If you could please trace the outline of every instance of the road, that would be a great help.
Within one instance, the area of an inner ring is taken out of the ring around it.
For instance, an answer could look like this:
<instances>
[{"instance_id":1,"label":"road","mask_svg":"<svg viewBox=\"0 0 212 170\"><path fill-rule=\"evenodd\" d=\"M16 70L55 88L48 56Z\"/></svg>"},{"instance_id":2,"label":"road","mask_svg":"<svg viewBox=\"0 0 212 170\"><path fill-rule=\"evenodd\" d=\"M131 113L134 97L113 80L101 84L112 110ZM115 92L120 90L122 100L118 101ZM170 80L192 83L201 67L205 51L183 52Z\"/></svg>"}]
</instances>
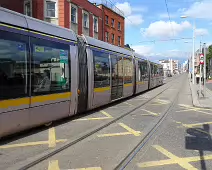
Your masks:
<instances>
[{"instance_id":1,"label":"road","mask_svg":"<svg viewBox=\"0 0 212 170\"><path fill-rule=\"evenodd\" d=\"M51 170L100 170L123 169L168 169L191 169L210 170L212 166L212 143L210 130L212 122L212 110L193 107L187 73L178 77L174 77L164 85L129 99L99 109L82 116L55 123L50 127L35 129L4 141L0 145L0 169L19 169L42 170L46 169Z\"/></svg>"}]
</instances>

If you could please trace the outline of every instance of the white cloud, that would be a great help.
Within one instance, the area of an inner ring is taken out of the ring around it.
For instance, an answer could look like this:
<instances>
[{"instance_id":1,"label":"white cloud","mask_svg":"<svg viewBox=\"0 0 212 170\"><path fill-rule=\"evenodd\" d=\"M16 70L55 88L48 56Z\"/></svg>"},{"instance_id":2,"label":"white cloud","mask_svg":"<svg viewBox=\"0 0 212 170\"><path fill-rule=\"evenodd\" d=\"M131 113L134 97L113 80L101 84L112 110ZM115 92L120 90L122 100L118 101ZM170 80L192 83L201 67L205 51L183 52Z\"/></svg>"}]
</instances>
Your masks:
<instances>
[{"instance_id":1,"label":"white cloud","mask_svg":"<svg viewBox=\"0 0 212 170\"><path fill-rule=\"evenodd\" d=\"M123 2L125 3L116 3L116 7L123 11L126 17L127 16L128 16L132 14L132 10L131 5L127 2Z\"/></svg>"},{"instance_id":2,"label":"white cloud","mask_svg":"<svg viewBox=\"0 0 212 170\"><path fill-rule=\"evenodd\" d=\"M125 18L125 21L127 25L139 25L143 23L143 21L144 21L142 16L140 15L132 15L128 16L128 18Z\"/></svg>"},{"instance_id":3,"label":"white cloud","mask_svg":"<svg viewBox=\"0 0 212 170\"><path fill-rule=\"evenodd\" d=\"M173 35L173 30L175 36L177 35L184 30L190 28L191 26L191 24L187 21L186 21L179 23L179 24L173 21L172 21L170 25L170 22L160 21L156 21L158 22L151 23L148 28L142 28L142 32L143 36L148 37L157 37L161 38L172 37Z\"/></svg>"},{"instance_id":4,"label":"white cloud","mask_svg":"<svg viewBox=\"0 0 212 170\"><path fill-rule=\"evenodd\" d=\"M195 33L197 36L201 36L208 35L209 34L207 29L201 28L200 29L196 29L195 32Z\"/></svg>"},{"instance_id":5,"label":"white cloud","mask_svg":"<svg viewBox=\"0 0 212 170\"><path fill-rule=\"evenodd\" d=\"M144 13L145 9L146 8L143 8L131 7L130 3L126 2L122 3L116 3L116 7L120 9L122 11L123 11L126 17L125 19L126 25L139 25L143 23L143 18L141 14L132 14L135 12L141 12L143 11Z\"/></svg>"},{"instance_id":6,"label":"white cloud","mask_svg":"<svg viewBox=\"0 0 212 170\"><path fill-rule=\"evenodd\" d=\"M138 45L134 45L136 46L132 46L132 49L134 49L136 53L143 55L148 55L153 52L153 46Z\"/></svg>"},{"instance_id":7,"label":"white cloud","mask_svg":"<svg viewBox=\"0 0 212 170\"><path fill-rule=\"evenodd\" d=\"M191 6L191 7L184 11L184 15L191 16L189 17L201 18L208 19L212 19L212 11L211 13L212 5L212 1L209 1L205 0L201 2L196 2L192 5Z\"/></svg>"}]
</instances>

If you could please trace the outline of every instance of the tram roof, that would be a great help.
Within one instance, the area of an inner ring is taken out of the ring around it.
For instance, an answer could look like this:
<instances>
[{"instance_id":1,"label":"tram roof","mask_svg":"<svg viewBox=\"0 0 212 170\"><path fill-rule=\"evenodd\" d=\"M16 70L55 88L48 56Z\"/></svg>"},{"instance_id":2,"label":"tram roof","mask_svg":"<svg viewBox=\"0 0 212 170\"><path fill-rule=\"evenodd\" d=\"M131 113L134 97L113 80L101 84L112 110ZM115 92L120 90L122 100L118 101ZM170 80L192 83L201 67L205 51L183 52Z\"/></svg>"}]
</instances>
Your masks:
<instances>
[{"instance_id":1,"label":"tram roof","mask_svg":"<svg viewBox=\"0 0 212 170\"><path fill-rule=\"evenodd\" d=\"M123 48L116 46L113 45L102 41L96 39L85 35L82 35L82 36L87 44L93 46L97 47L111 51L120 53L128 56L132 56L132 51L127 50Z\"/></svg>"},{"instance_id":2,"label":"tram roof","mask_svg":"<svg viewBox=\"0 0 212 170\"><path fill-rule=\"evenodd\" d=\"M64 28L58 26L50 23L33 18L4 8L0 7L0 22L24 28L48 34L54 35L59 37L68 39L76 41L77 39L76 35L74 32L74 31Z\"/></svg>"}]
</instances>

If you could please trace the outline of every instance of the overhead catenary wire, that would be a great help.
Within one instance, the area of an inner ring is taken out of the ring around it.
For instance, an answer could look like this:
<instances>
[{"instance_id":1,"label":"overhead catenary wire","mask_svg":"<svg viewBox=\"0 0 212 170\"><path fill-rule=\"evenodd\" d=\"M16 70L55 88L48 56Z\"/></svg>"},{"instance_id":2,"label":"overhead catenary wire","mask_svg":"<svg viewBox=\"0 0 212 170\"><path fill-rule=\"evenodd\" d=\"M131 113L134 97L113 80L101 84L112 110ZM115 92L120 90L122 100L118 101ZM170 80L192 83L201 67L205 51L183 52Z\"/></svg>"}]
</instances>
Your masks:
<instances>
[{"instance_id":1,"label":"overhead catenary wire","mask_svg":"<svg viewBox=\"0 0 212 170\"><path fill-rule=\"evenodd\" d=\"M151 42L155 43L156 42L169 41L173 41L186 40L193 39L191 38L171 38L171 39L157 40L141 41L139 43Z\"/></svg>"},{"instance_id":2,"label":"overhead catenary wire","mask_svg":"<svg viewBox=\"0 0 212 170\"><path fill-rule=\"evenodd\" d=\"M165 0L165 3L168 16L171 29L172 29L173 36L175 36L175 34L174 29L172 24L170 15L168 7L167 0Z\"/></svg>"}]
</instances>

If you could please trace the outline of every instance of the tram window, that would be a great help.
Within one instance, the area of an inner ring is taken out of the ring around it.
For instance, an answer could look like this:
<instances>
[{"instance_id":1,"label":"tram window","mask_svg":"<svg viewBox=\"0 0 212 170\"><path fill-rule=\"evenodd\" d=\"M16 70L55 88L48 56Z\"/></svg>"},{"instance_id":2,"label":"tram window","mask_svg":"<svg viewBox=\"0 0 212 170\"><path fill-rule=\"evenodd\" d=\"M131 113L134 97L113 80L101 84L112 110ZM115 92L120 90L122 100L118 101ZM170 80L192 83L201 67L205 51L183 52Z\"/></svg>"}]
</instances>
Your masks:
<instances>
[{"instance_id":1,"label":"tram window","mask_svg":"<svg viewBox=\"0 0 212 170\"><path fill-rule=\"evenodd\" d=\"M123 62L124 68L123 66L124 70L124 82L125 84L130 83L132 83L133 75L133 66L132 59L130 58L123 58Z\"/></svg>"},{"instance_id":2,"label":"tram window","mask_svg":"<svg viewBox=\"0 0 212 170\"><path fill-rule=\"evenodd\" d=\"M146 79L147 77L148 79L148 77L147 62L145 61L140 62L142 61L137 62L140 64L138 64L139 68L139 74L140 72L139 76L140 74L139 79L139 81L142 81Z\"/></svg>"},{"instance_id":3,"label":"tram window","mask_svg":"<svg viewBox=\"0 0 212 170\"><path fill-rule=\"evenodd\" d=\"M32 64L32 93L36 95L61 92L70 91L70 86L71 82L70 75L70 48L68 44L64 44L56 42L44 40L33 38L31 38Z\"/></svg>"},{"instance_id":4,"label":"tram window","mask_svg":"<svg viewBox=\"0 0 212 170\"><path fill-rule=\"evenodd\" d=\"M16 34L11 32L1 31L0 32L0 100L6 99L10 99L24 97L28 96L28 87L27 89L29 77L28 70L28 54L29 49L28 44L28 37L20 34Z\"/></svg>"},{"instance_id":5,"label":"tram window","mask_svg":"<svg viewBox=\"0 0 212 170\"><path fill-rule=\"evenodd\" d=\"M155 65L151 64L151 75L154 76L154 66Z\"/></svg>"},{"instance_id":6,"label":"tram window","mask_svg":"<svg viewBox=\"0 0 212 170\"><path fill-rule=\"evenodd\" d=\"M156 65L154 65L154 74L157 75L158 75L158 66Z\"/></svg>"},{"instance_id":7,"label":"tram window","mask_svg":"<svg viewBox=\"0 0 212 170\"><path fill-rule=\"evenodd\" d=\"M94 88L103 87L111 86L110 85L110 69L109 58L109 54L93 50L94 64Z\"/></svg>"}]
</instances>

